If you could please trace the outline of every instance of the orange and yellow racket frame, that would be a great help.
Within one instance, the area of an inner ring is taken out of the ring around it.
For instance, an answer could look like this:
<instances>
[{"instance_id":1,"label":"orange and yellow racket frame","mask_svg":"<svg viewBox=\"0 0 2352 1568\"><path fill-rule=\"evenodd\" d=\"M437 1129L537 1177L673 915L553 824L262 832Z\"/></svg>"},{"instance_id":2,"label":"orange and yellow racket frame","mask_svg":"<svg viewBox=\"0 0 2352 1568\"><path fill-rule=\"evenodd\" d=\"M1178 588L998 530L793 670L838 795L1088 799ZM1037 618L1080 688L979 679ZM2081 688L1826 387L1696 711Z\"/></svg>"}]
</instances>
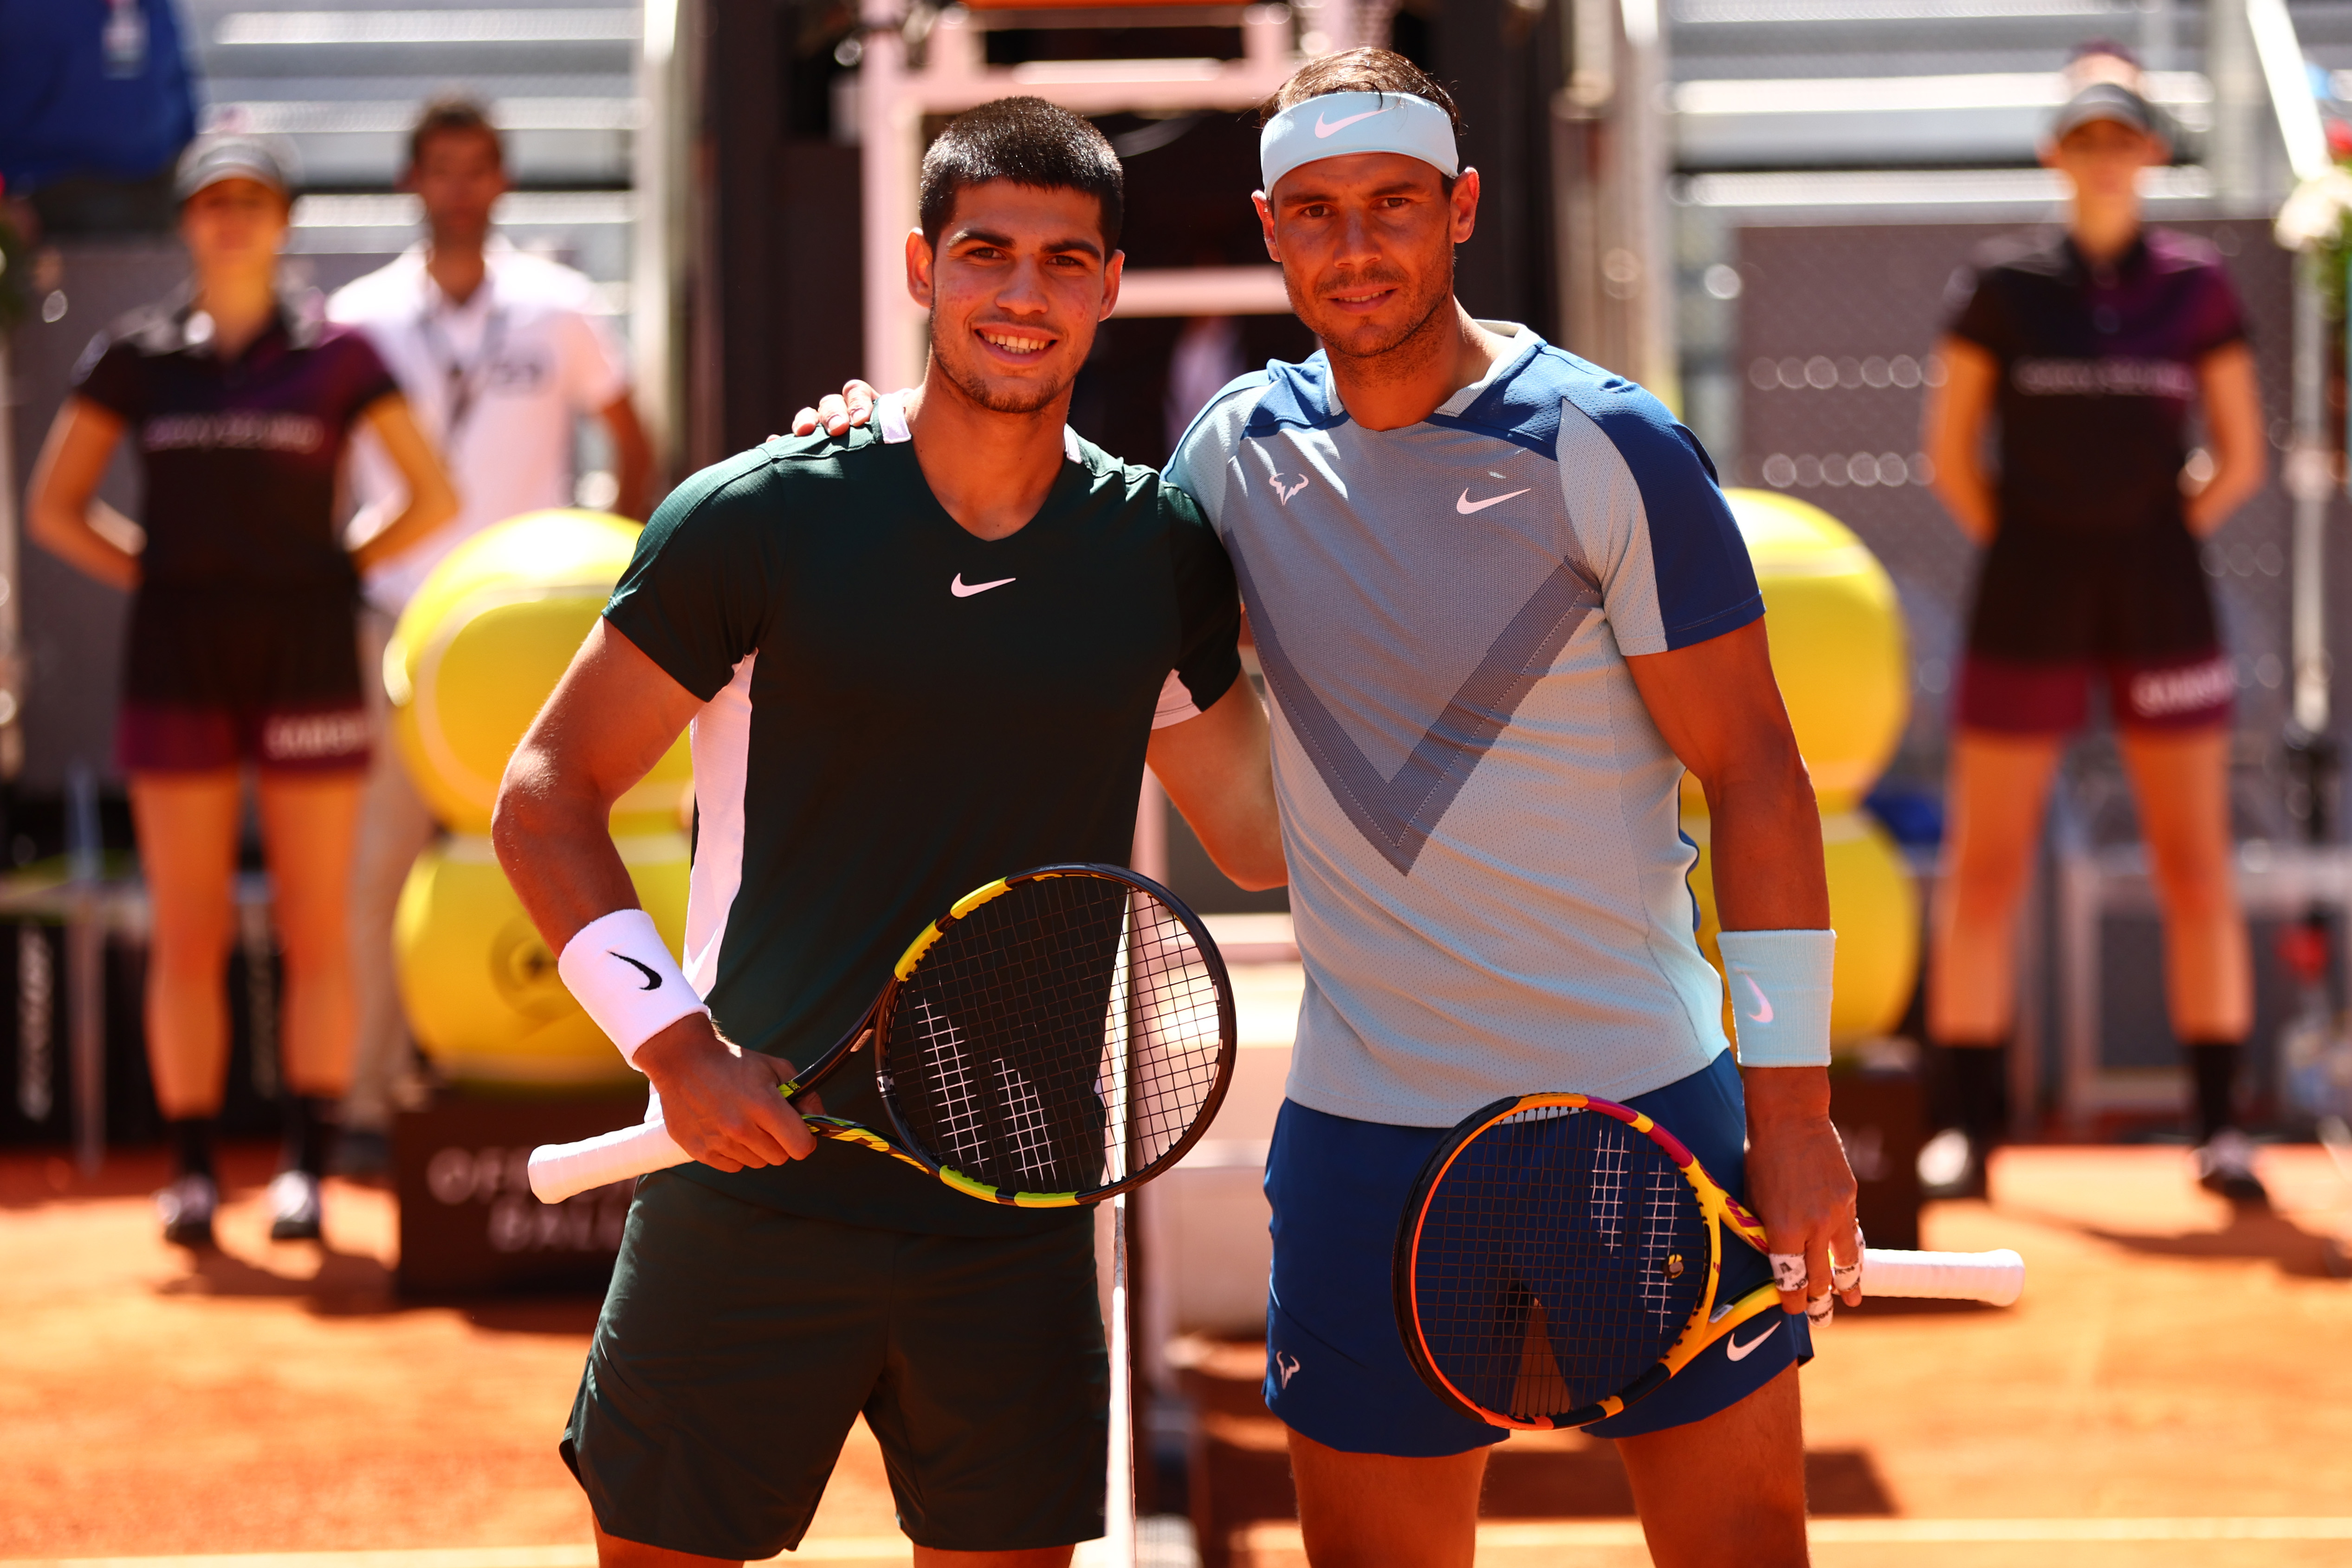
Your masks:
<instances>
[{"instance_id":1,"label":"orange and yellow racket frame","mask_svg":"<svg viewBox=\"0 0 2352 1568\"><path fill-rule=\"evenodd\" d=\"M1769 1282L1717 1312L1726 1226L1760 1251L1766 1250L1762 1223L1713 1178L1685 1144L1643 1112L1607 1100L1572 1092L1545 1092L1506 1098L1486 1106L1457 1125L1423 1169L1400 1226L1392 1278L1399 1327L1411 1360L1424 1380L1465 1413L1490 1426L1515 1430L1552 1430L1584 1426L1618 1414L1661 1386L1717 1339L1779 1304L1779 1289ZM1487 1409L1457 1387L1436 1363L1422 1335L1415 1267L1431 1196L1465 1150L1496 1124L1528 1111L1549 1109L1584 1110L1612 1118L1650 1139L1665 1152L1692 1189L1706 1220L1709 1243L1707 1273L1701 1299L1681 1334L1661 1360L1618 1393L1559 1415L1524 1416Z\"/></svg>"}]
</instances>

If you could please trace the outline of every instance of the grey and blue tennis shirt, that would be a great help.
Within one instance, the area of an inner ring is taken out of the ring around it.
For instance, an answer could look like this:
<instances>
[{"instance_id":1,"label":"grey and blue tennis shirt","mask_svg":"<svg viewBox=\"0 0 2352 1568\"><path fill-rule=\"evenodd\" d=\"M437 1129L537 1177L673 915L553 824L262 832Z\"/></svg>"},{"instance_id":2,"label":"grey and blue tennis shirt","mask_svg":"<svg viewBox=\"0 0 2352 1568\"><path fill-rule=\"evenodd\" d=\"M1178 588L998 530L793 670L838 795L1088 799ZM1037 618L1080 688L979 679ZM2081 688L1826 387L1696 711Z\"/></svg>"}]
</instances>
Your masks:
<instances>
[{"instance_id":1,"label":"grey and blue tennis shirt","mask_svg":"<svg viewBox=\"0 0 2352 1568\"><path fill-rule=\"evenodd\" d=\"M1749 559L1706 453L1651 394L1507 323L1488 323L1518 350L1417 426L1379 433L1358 427L1339 404L1324 355L1249 374L1223 389L1185 435L1167 475L1199 500L1231 553L1276 710L1275 767L1306 986L1287 1094L1329 1114L1396 1125L1444 1126L1503 1094L1569 1088L1622 1100L1686 1077L1726 1049L1720 982L1697 948L1687 875L1696 853L1678 825L1680 765L1633 686L1625 658L1693 646L1756 621L1764 609Z\"/></svg>"}]
</instances>

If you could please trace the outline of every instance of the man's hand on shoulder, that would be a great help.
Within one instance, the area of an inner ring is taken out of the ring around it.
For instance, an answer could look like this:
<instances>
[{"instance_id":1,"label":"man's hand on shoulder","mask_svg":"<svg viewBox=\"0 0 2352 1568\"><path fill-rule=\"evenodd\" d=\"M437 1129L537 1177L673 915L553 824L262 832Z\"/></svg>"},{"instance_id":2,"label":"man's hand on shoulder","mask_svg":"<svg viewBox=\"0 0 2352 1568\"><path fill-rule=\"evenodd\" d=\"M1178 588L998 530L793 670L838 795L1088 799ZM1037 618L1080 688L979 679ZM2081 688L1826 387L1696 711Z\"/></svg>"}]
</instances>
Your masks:
<instances>
[{"instance_id":1,"label":"man's hand on shoulder","mask_svg":"<svg viewBox=\"0 0 2352 1568\"><path fill-rule=\"evenodd\" d=\"M840 393L825 395L814 408L803 407L795 415L791 432L797 437L814 434L821 426L827 435L837 437L845 435L852 428L866 425L871 419L879 393L874 386L859 379L847 381Z\"/></svg>"},{"instance_id":2,"label":"man's hand on shoulder","mask_svg":"<svg viewBox=\"0 0 2352 1568\"><path fill-rule=\"evenodd\" d=\"M698 1012L685 1016L643 1043L635 1058L660 1095L663 1118L671 1137L698 1162L727 1172L775 1165L808 1156L815 1143L796 1109L776 1090L793 1077L791 1062L742 1049L719 1037L708 1016ZM813 1112L822 1110L813 1095L802 1099Z\"/></svg>"},{"instance_id":3,"label":"man's hand on shoulder","mask_svg":"<svg viewBox=\"0 0 2352 1568\"><path fill-rule=\"evenodd\" d=\"M1748 1068L1742 1072L1750 1141L1746 1164L1748 1204L1765 1226L1771 1253L1803 1255L1807 1279L1803 1289L1781 1290L1781 1306L1790 1312L1806 1311L1808 1299L1824 1302L1832 1291L1832 1268L1857 1262L1859 1232L1855 1215L1856 1185L1838 1133L1830 1118L1827 1069L1816 1068ZM1836 1292L1848 1306L1860 1304L1862 1289L1853 1288Z\"/></svg>"}]
</instances>

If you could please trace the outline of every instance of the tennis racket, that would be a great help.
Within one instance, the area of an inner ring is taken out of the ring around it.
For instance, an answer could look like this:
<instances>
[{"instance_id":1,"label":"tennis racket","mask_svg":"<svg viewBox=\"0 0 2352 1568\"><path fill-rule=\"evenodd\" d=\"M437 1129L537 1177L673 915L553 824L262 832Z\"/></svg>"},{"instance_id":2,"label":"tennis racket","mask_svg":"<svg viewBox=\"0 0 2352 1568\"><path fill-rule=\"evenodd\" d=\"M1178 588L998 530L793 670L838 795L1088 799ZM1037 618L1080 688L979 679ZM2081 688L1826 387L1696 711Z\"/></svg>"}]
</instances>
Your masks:
<instances>
[{"instance_id":1,"label":"tennis racket","mask_svg":"<svg viewBox=\"0 0 2352 1568\"><path fill-rule=\"evenodd\" d=\"M859 1047L872 1041L887 1131L825 1115L803 1118L812 1133L885 1152L977 1199L1028 1208L1090 1205L1140 1184L1178 1161L1212 1121L1232 1079L1237 1036L1232 989L1223 962L1201 921L1160 885L1118 866L1066 863L1031 869L974 889L924 929L898 959L887 984L858 1022L795 1080L778 1086L788 1100L821 1086ZM591 1140L535 1149L528 1164L532 1190L543 1203L690 1161L658 1119Z\"/></svg>"},{"instance_id":2,"label":"tennis racket","mask_svg":"<svg viewBox=\"0 0 2352 1568\"><path fill-rule=\"evenodd\" d=\"M1707 1346L1766 1310L1780 1310L1777 1289L1769 1283L1734 1302L1717 1302L1726 1234L1765 1253L1764 1226L1709 1176L1685 1145L1641 1112L1603 1100L1569 1092L1500 1099L1457 1124L1423 1166L1400 1226L1392 1266L1396 1318L1412 1363L1431 1389L1465 1414L1493 1426L1521 1430L1582 1426L1617 1414L1658 1389ZM2023 1261L2014 1251L1962 1254L1867 1250L1863 1287L1873 1294L2013 1302L2023 1289Z\"/></svg>"}]
</instances>

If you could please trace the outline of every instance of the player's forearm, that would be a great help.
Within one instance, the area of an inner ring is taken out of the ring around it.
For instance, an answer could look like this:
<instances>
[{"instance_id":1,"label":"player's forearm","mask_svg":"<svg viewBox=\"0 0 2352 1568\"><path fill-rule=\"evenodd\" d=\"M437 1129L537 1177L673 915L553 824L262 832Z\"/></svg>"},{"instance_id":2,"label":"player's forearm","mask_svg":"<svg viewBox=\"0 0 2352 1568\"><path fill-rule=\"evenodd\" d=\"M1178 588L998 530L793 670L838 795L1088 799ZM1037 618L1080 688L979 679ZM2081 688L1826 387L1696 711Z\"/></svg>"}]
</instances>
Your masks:
<instances>
[{"instance_id":1,"label":"player's forearm","mask_svg":"<svg viewBox=\"0 0 2352 1568\"><path fill-rule=\"evenodd\" d=\"M1242 889L1255 891L1282 887L1288 879L1278 820L1269 784L1261 797L1252 791L1249 801L1225 801L1215 815L1197 821L1189 812L1185 817L1220 872Z\"/></svg>"},{"instance_id":2,"label":"player's forearm","mask_svg":"<svg viewBox=\"0 0 2352 1568\"><path fill-rule=\"evenodd\" d=\"M1271 770L1267 723L1264 709L1249 681L1241 679L1201 717L1154 732L1148 755L1151 768L1219 870L1238 886L1252 891L1281 886L1288 881Z\"/></svg>"},{"instance_id":3,"label":"player's forearm","mask_svg":"<svg viewBox=\"0 0 2352 1568\"><path fill-rule=\"evenodd\" d=\"M1819 816L1809 778L1791 739L1759 748L1725 776L1705 784L1710 810L1710 854L1716 904L1722 929L1728 931L1820 931L1831 924Z\"/></svg>"},{"instance_id":4,"label":"player's forearm","mask_svg":"<svg viewBox=\"0 0 2352 1568\"><path fill-rule=\"evenodd\" d=\"M1817 1124L1829 1117L1831 1091L1826 1067L1748 1067L1741 1072L1751 1140L1761 1143L1793 1127Z\"/></svg>"},{"instance_id":5,"label":"player's forearm","mask_svg":"<svg viewBox=\"0 0 2352 1568\"><path fill-rule=\"evenodd\" d=\"M611 803L563 776L554 759L526 742L510 762L494 811L491 837L500 865L542 936L553 951L561 952L581 928L611 911L638 907L637 896L608 829Z\"/></svg>"},{"instance_id":6,"label":"player's forearm","mask_svg":"<svg viewBox=\"0 0 2352 1568\"><path fill-rule=\"evenodd\" d=\"M702 704L608 622L600 619L509 762L494 812L492 836L501 865L543 936L560 952L583 925L616 910L639 907L633 887L609 835L609 816L615 803L656 766Z\"/></svg>"}]
</instances>

